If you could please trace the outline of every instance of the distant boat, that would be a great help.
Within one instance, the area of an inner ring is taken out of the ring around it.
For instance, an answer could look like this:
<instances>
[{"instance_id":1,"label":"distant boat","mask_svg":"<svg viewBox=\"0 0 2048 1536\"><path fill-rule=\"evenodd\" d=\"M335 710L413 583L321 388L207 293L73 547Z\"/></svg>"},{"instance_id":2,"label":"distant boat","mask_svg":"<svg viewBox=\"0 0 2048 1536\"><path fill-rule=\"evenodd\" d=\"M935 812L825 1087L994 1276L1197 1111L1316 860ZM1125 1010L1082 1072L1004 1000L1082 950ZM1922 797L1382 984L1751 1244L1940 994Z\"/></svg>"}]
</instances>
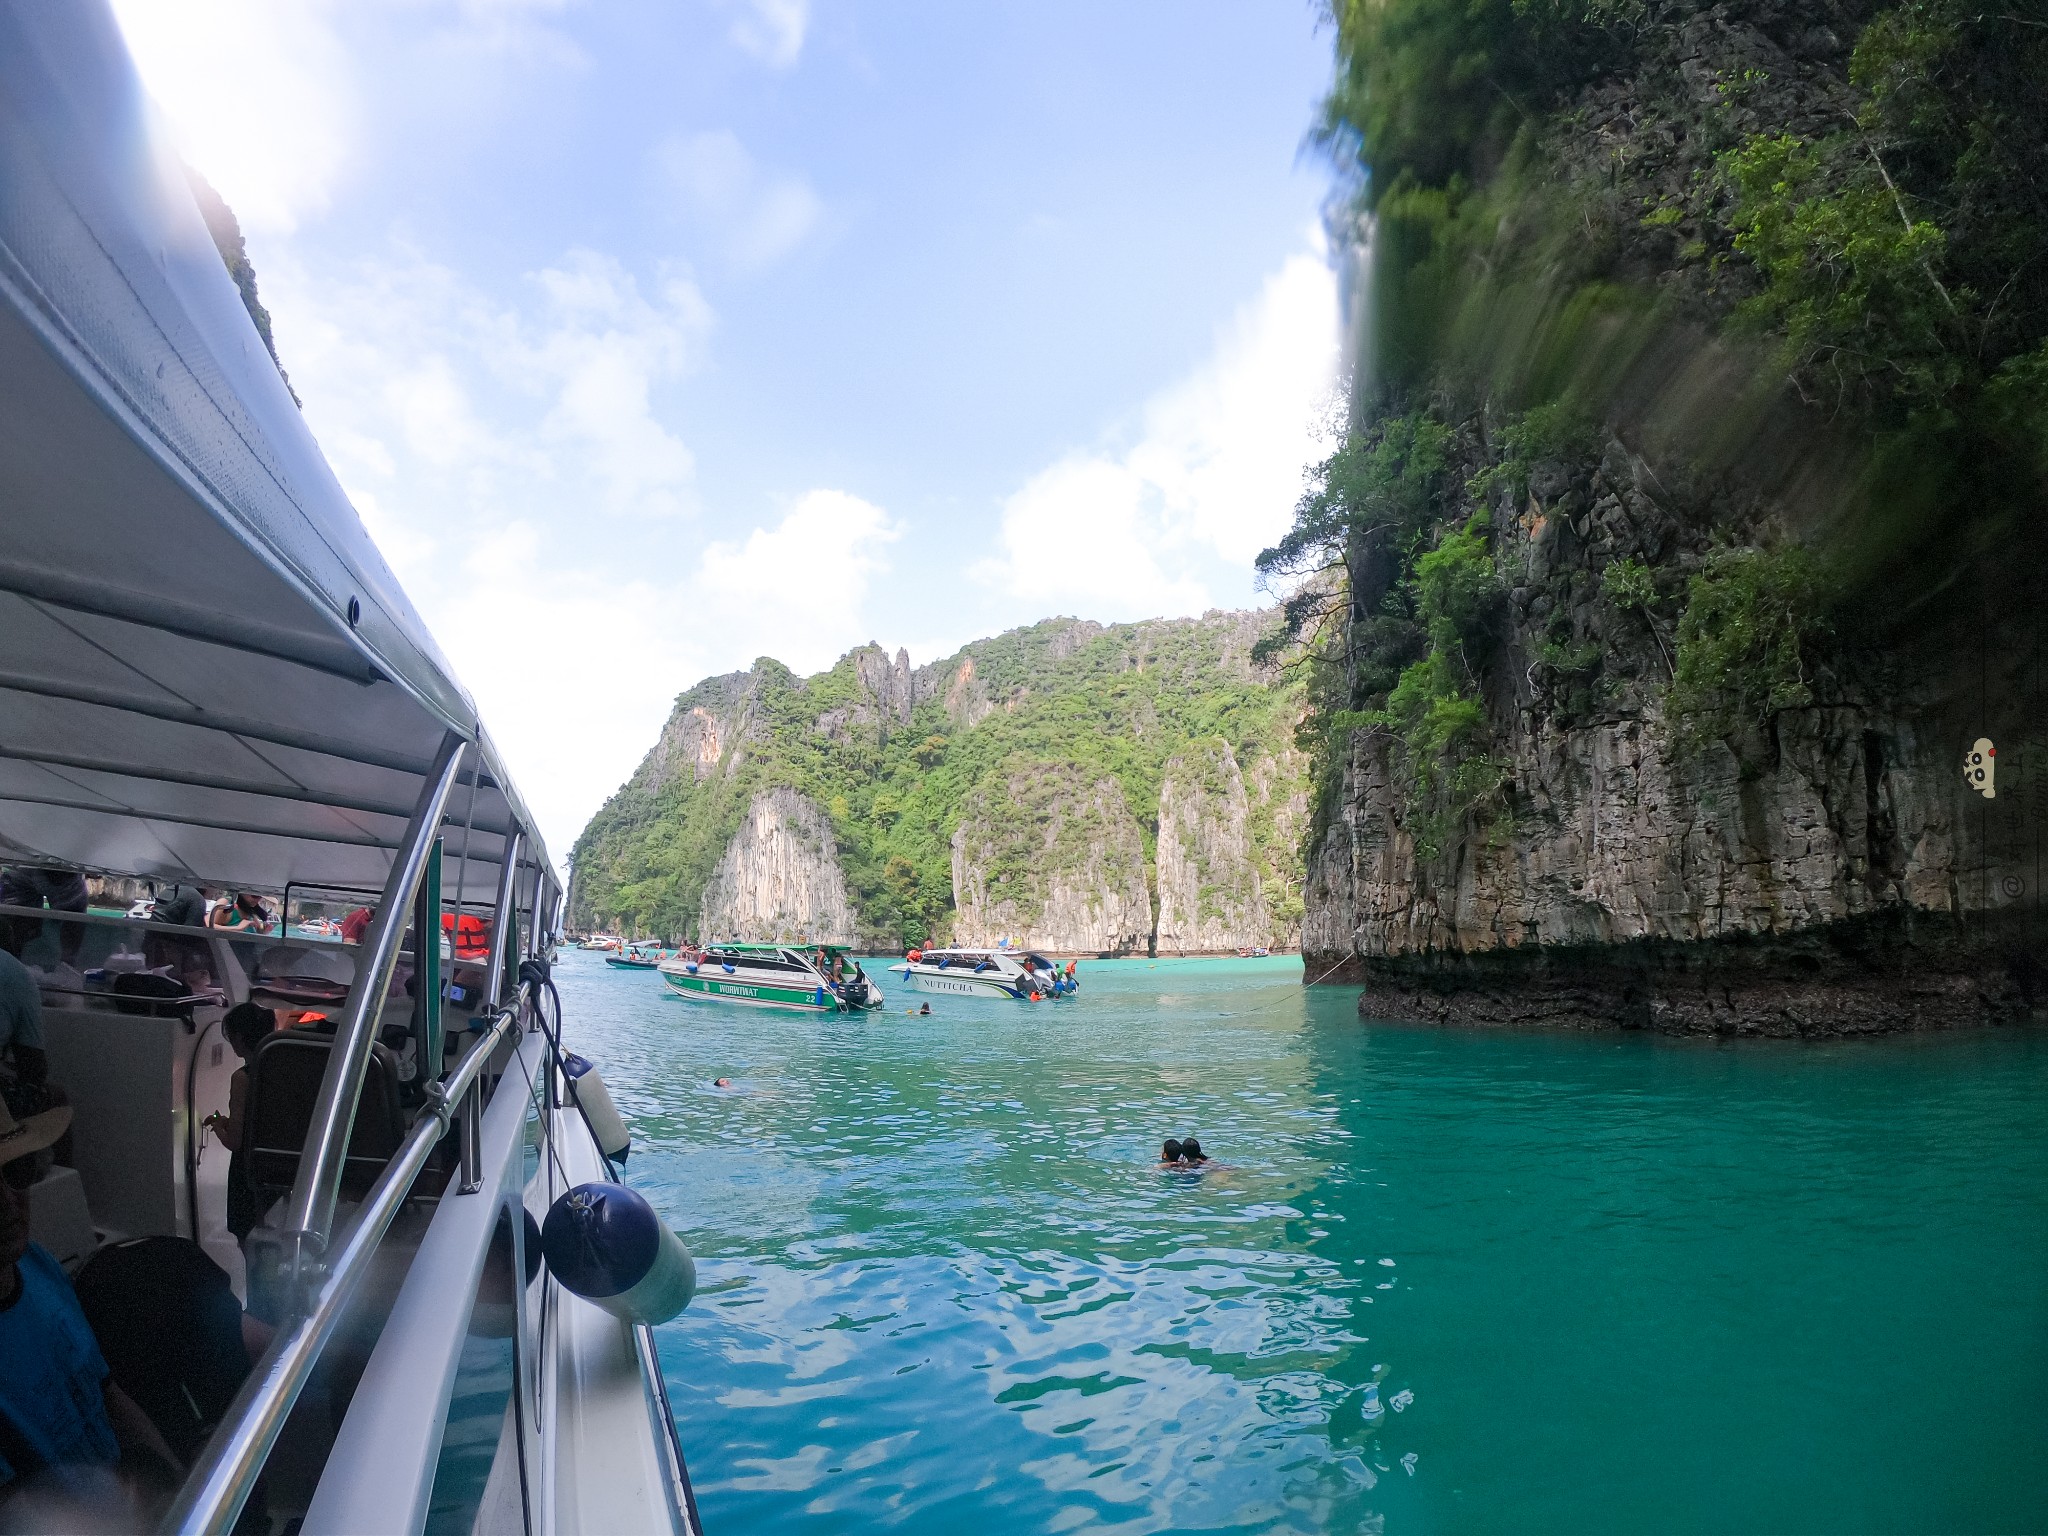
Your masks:
<instances>
[{"instance_id":1,"label":"distant boat","mask_svg":"<svg viewBox=\"0 0 2048 1536\"><path fill-rule=\"evenodd\" d=\"M912 950L904 962L891 966L890 970L906 975L912 988L926 992L1018 998L1064 996L1079 990L1076 979L1039 954L997 947Z\"/></svg>"},{"instance_id":2,"label":"distant boat","mask_svg":"<svg viewBox=\"0 0 2048 1536\"><path fill-rule=\"evenodd\" d=\"M1260 947L1239 948L1238 955L1245 958L1270 957L1272 952L1269 947L1259 946Z\"/></svg>"},{"instance_id":3,"label":"distant boat","mask_svg":"<svg viewBox=\"0 0 2048 1536\"><path fill-rule=\"evenodd\" d=\"M659 964L665 983L684 998L695 1002L724 1002L805 1012L824 1013L873 1010L883 1005L883 993L855 962L846 969L847 946L729 943L710 945L701 956L682 955ZM841 962L839 983L830 978L833 961ZM821 952L829 958L822 970L817 957Z\"/></svg>"},{"instance_id":4,"label":"distant boat","mask_svg":"<svg viewBox=\"0 0 2048 1536\"><path fill-rule=\"evenodd\" d=\"M622 968L643 969L658 969L666 954L662 946L647 944L632 944L619 952L606 955L606 965Z\"/></svg>"}]
</instances>

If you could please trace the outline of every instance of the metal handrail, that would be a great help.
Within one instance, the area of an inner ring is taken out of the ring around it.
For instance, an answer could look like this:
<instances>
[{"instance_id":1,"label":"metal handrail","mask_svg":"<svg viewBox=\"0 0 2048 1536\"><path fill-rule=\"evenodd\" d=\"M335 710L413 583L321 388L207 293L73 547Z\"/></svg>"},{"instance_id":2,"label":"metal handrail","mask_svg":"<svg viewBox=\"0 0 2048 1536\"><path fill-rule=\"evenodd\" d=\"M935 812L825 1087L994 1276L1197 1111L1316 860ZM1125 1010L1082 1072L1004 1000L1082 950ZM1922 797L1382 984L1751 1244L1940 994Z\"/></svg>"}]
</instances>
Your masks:
<instances>
[{"instance_id":1,"label":"metal handrail","mask_svg":"<svg viewBox=\"0 0 2048 1536\"><path fill-rule=\"evenodd\" d=\"M524 996L482 1031L444 1082L430 1086L428 1102L367 1197L325 1277L303 1314L279 1333L251 1371L158 1528L160 1532L192 1536L225 1531L235 1523L276 1440L323 1349L428 1156L452 1123L456 1103L474 1086L499 1043L516 1027Z\"/></svg>"},{"instance_id":2,"label":"metal handrail","mask_svg":"<svg viewBox=\"0 0 2048 1536\"><path fill-rule=\"evenodd\" d=\"M308 1247L321 1248L326 1244L362 1081L417 890L467 743L452 731L446 735L407 828L400 857L387 882L383 900L365 938L355 987L339 1027L314 1105L284 1223L290 1270L296 1275L302 1268ZM421 943L437 942L439 933L422 936Z\"/></svg>"}]
</instances>

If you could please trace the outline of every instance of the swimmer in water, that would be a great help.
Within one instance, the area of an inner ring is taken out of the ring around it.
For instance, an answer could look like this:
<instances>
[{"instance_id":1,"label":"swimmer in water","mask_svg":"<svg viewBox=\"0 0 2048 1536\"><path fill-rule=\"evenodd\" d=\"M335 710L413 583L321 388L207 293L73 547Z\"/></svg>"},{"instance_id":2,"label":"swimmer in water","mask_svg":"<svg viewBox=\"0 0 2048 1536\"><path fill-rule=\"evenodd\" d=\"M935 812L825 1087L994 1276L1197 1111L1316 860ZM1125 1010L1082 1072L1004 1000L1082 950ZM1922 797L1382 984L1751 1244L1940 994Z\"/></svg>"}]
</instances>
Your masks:
<instances>
[{"instance_id":1,"label":"swimmer in water","mask_svg":"<svg viewBox=\"0 0 2048 1536\"><path fill-rule=\"evenodd\" d=\"M1183 1143L1175 1138L1167 1138L1163 1145L1161 1158L1158 1166L1166 1168L1176 1168L1182 1166Z\"/></svg>"},{"instance_id":2,"label":"swimmer in water","mask_svg":"<svg viewBox=\"0 0 2048 1536\"><path fill-rule=\"evenodd\" d=\"M919 1011L920 1016L927 1016L931 1014L931 1008L930 1003L926 1002L921 1005Z\"/></svg>"},{"instance_id":3,"label":"swimmer in water","mask_svg":"<svg viewBox=\"0 0 2048 1536\"><path fill-rule=\"evenodd\" d=\"M1180 1154L1183 1166L1198 1168L1210 1161L1202 1151L1199 1141L1191 1136L1180 1138Z\"/></svg>"},{"instance_id":4,"label":"swimmer in water","mask_svg":"<svg viewBox=\"0 0 2048 1536\"><path fill-rule=\"evenodd\" d=\"M729 1088L731 1085L731 1079L722 1076L714 1080L713 1086L717 1088Z\"/></svg>"}]
</instances>

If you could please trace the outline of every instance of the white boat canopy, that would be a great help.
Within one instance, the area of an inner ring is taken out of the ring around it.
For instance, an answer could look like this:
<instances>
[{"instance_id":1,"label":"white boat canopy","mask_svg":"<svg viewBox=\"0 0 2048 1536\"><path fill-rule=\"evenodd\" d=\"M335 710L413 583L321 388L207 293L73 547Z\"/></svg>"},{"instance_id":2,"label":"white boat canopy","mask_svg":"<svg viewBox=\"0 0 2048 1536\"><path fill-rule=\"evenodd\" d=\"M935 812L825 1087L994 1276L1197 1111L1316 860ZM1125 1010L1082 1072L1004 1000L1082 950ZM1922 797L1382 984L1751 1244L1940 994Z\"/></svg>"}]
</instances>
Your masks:
<instances>
[{"instance_id":1,"label":"white boat canopy","mask_svg":"<svg viewBox=\"0 0 2048 1536\"><path fill-rule=\"evenodd\" d=\"M183 169L150 132L147 102L105 5L0 0L0 636L0 860L274 891L293 883L376 891L384 886L416 802L451 734L467 746L444 814L445 888L489 901L510 834L522 832L520 862L547 871L545 851L473 707L381 556L305 425L204 225ZM508 612L499 645L524 639Z\"/></svg>"}]
</instances>

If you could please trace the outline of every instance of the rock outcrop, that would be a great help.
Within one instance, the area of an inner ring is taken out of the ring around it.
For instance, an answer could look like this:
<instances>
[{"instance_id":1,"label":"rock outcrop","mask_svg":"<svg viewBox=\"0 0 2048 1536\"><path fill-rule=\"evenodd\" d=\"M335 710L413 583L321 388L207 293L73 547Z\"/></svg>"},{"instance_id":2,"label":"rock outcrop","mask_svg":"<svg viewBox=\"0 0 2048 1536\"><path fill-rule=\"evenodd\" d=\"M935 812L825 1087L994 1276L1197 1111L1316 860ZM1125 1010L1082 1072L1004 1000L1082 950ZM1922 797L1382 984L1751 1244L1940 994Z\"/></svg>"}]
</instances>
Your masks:
<instances>
[{"instance_id":1,"label":"rock outcrop","mask_svg":"<svg viewBox=\"0 0 2048 1536\"><path fill-rule=\"evenodd\" d=\"M569 922L670 939L837 924L844 905L855 942L886 949L941 940L1014 936L1077 952L1146 952L1154 942L1153 827L1163 780L1174 778L1172 822L1199 868L1168 878L1202 928L1177 942L1185 947L1289 946L1298 927L1304 758L1289 745L1300 716L1301 686L1250 659L1271 613L1212 613L1200 618L1110 626L1064 617L975 642L939 663L913 669L905 652L864 645L808 679L766 658L747 671L708 679L681 694L656 746L579 837L573 856ZM1230 760L1228 792L1188 798L1209 767ZM833 849L829 877L818 859L778 851L789 840Z\"/></svg>"},{"instance_id":2,"label":"rock outcrop","mask_svg":"<svg viewBox=\"0 0 2048 1536\"><path fill-rule=\"evenodd\" d=\"M1157 840L1158 948L1161 952L1219 950L1271 944L1273 927L1249 835L1250 808L1242 774L1228 742L1219 737L1198 742L1168 763L1160 794Z\"/></svg>"},{"instance_id":3,"label":"rock outcrop","mask_svg":"<svg viewBox=\"0 0 2048 1536\"><path fill-rule=\"evenodd\" d=\"M1006 937L1026 946L1069 952L1145 952L1151 942L1152 924L1143 835L1115 778L1089 780L1071 766L1012 764L998 780L970 796L952 841L955 942L988 945Z\"/></svg>"},{"instance_id":4,"label":"rock outcrop","mask_svg":"<svg viewBox=\"0 0 2048 1536\"><path fill-rule=\"evenodd\" d=\"M852 943L855 922L830 820L817 805L789 788L777 788L754 795L737 834L727 846L700 901L699 932L703 939L737 939L751 942L796 941Z\"/></svg>"},{"instance_id":5,"label":"rock outcrop","mask_svg":"<svg viewBox=\"0 0 2048 1536\"><path fill-rule=\"evenodd\" d=\"M1309 854L1303 947L1307 973L1364 981L1366 1013L1464 1023L1571 1023L1697 1033L1828 1035L1986 1023L2047 999L2035 881L2048 791L2047 753L2022 730L2043 684L2020 637L1935 625L1918 647L1891 654L1881 696L1853 701L1837 681L1829 699L1774 712L1768 727L1685 747L1664 717L1670 618L1623 610L1604 593L1597 574L1619 559L1647 559L1684 574L1711 557L1709 524L1659 494L1618 442L1593 462L1537 466L1524 515L1496 521L1495 565L1510 576L1498 653L1486 676L1493 750L1504 772L1499 805L1468 824L1438 858L1421 857L1400 769L1385 731L1354 732L1329 815ZM1958 765L1986 721L2001 721L1999 805L1969 793ZM1980 642L1985 655L1960 675L1951 657Z\"/></svg>"}]
</instances>

